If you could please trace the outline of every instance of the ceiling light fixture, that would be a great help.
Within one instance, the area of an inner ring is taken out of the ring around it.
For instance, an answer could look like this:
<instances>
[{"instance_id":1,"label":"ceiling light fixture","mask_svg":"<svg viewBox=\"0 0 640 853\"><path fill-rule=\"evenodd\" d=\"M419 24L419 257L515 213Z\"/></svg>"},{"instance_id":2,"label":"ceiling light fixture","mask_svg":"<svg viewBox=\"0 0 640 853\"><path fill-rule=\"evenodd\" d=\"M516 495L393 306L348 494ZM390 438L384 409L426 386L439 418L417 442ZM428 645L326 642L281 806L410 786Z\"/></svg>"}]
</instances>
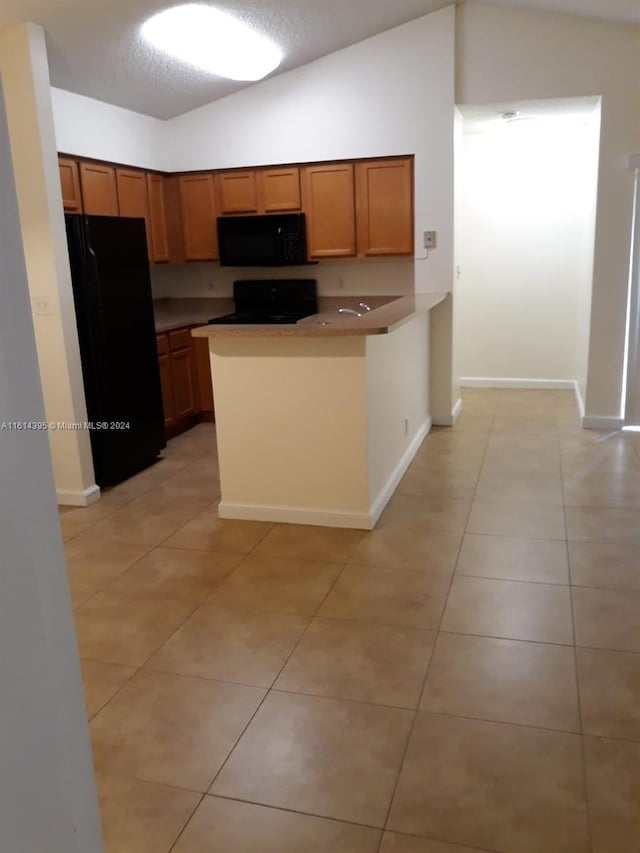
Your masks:
<instances>
[{"instance_id":1,"label":"ceiling light fixture","mask_svg":"<svg viewBox=\"0 0 640 853\"><path fill-rule=\"evenodd\" d=\"M219 76L235 80L250 81L261 79L278 67L284 55L278 46L240 21L224 12L204 4L193 3L173 7L156 14L145 21L141 28L141 35L149 43L160 50L193 66Z\"/></svg>"}]
</instances>

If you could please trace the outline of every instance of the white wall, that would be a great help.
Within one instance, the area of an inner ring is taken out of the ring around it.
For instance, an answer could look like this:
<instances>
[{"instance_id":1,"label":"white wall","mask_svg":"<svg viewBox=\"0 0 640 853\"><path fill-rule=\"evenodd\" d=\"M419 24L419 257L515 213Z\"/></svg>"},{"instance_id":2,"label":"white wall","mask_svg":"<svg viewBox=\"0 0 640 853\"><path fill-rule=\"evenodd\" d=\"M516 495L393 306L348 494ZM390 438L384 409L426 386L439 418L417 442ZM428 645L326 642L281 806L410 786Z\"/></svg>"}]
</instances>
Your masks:
<instances>
[{"instance_id":1,"label":"white wall","mask_svg":"<svg viewBox=\"0 0 640 853\"><path fill-rule=\"evenodd\" d=\"M0 69L2 73L26 264L32 305L44 302L47 306L41 313L33 312L40 370L47 420L57 422L81 422L87 419L56 152L47 58L43 29L32 24L19 24L0 31ZM99 490L95 483L89 436L86 431L49 431L49 438L56 486L60 503L85 504L98 496Z\"/></svg>"},{"instance_id":2,"label":"white wall","mask_svg":"<svg viewBox=\"0 0 640 853\"><path fill-rule=\"evenodd\" d=\"M3 431L0 440L0 685L0 850L15 853L100 853L103 849L84 702L46 434L36 431ZM0 329L0 421L44 420L44 409L38 376L35 344L3 99L0 91Z\"/></svg>"},{"instance_id":3,"label":"white wall","mask_svg":"<svg viewBox=\"0 0 640 853\"><path fill-rule=\"evenodd\" d=\"M557 115L528 121L484 123L467 122L463 151L458 262L462 271L455 290L454 346L457 369L464 385L465 378L498 378L540 380L575 380L582 374L590 317L583 303L590 290L594 227L593 212L597 181L597 144L599 124L593 115L580 118Z\"/></svg>"},{"instance_id":4,"label":"white wall","mask_svg":"<svg viewBox=\"0 0 640 853\"><path fill-rule=\"evenodd\" d=\"M166 122L58 89L52 90L58 151L165 171L205 170L243 166L405 154L415 154L415 212L418 255L422 255L422 231L435 229L438 233L438 249L426 260L415 262L416 290L437 292L450 289L453 239L453 171L454 45L455 11L449 7L388 31ZM183 270L176 275L176 288L181 288L186 276Z\"/></svg>"},{"instance_id":5,"label":"white wall","mask_svg":"<svg viewBox=\"0 0 640 853\"><path fill-rule=\"evenodd\" d=\"M636 150L640 131L640 112L637 100L637 71L640 64L640 47L636 27L542 12L482 4L464 4L457 9L456 100L460 104L495 103L558 97L602 96L602 116L589 359L589 376L585 403L588 416L619 418L621 397L630 243L633 177L628 167L628 155Z\"/></svg>"},{"instance_id":6,"label":"white wall","mask_svg":"<svg viewBox=\"0 0 640 853\"><path fill-rule=\"evenodd\" d=\"M443 291L451 289L453 217L454 8L449 7L393 29L167 122L167 139L170 169L177 171L415 153L415 218L417 235L428 229L438 230L438 247L426 261L416 261L415 282L417 291ZM421 235L415 245L422 246Z\"/></svg>"},{"instance_id":7,"label":"white wall","mask_svg":"<svg viewBox=\"0 0 640 853\"><path fill-rule=\"evenodd\" d=\"M324 261L315 266L252 269L224 267L211 263L193 263L175 267L156 265L151 268L151 273L154 298L173 297L227 297L233 294L233 280L245 278L315 278L318 283L318 292L322 295L358 295L411 294L414 290L414 269L412 259L386 258L388 259L336 260Z\"/></svg>"},{"instance_id":8,"label":"white wall","mask_svg":"<svg viewBox=\"0 0 640 853\"><path fill-rule=\"evenodd\" d=\"M74 93L52 87L51 92L54 115L57 150L67 154L115 162L152 170L167 171L168 158L165 144L166 122Z\"/></svg>"},{"instance_id":9,"label":"white wall","mask_svg":"<svg viewBox=\"0 0 640 853\"><path fill-rule=\"evenodd\" d=\"M412 443L416 445L431 426L429 415L429 315L423 313L390 334L367 337L366 342L368 488L369 496L369 507L375 507L399 462L408 451Z\"/></svg>"}]
</instances>

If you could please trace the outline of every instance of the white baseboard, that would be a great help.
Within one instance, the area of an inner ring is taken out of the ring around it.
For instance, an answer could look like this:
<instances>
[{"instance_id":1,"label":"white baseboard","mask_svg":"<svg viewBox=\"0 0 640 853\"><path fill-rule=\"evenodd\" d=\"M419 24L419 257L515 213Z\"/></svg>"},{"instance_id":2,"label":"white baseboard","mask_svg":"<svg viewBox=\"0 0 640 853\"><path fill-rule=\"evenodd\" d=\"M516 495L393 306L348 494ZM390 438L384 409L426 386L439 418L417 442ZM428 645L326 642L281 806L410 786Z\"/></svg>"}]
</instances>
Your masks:
<instances>
[{"instance_id":1,"label":"white baseboard","mask_svg":"<svg viewBox=\"0 0 640 853\"><path fill-rule=\"evenodd\" d=\"M574 383L574 391L581 421L584 419L585 411L585 406L578 382L576 380Z\"/></svg>"},{"instance_id":2,"label":"white baseboard","mask_svg":"<svg viewBox=\"0 0 640 853\"><path fill-rule=\"evenodd\" d=\"M518 379L495 377L460 377L459 382L460 387L499 388L526 389L556 390L569 389L574 391L581 420L581 424L584 429L601 430L613 432L621 429L624 424L624 419L619 417L585 415L585 405L577 381L566 379ZM434 423L442 423L434 418Z\"/></svg>"},{"instance_id":3,"label":"white baseboard","mask_svg":"<svg viewBox=\"0 0 640 853\"><path fill-rule=\"evenodd\" d=\"M584 415L582 418L582 426L584 429L599 430L613 432L621 430L624 424L624 419L620 417L602 416L596 416Z\"/></svg>"},{"instance_id":4,"label":"white baseboard","mask_svg":"<svg viewBox=\"0 0 640 853\"><path fill-rule=\"evenodd\" d=\"M82 506L88 506L98 501L100 497L100 488L95 484L80 492L72 491L56 490L56 496L58 505Z\"/></svg>"},{"instance_id":5,"label":"white baseboard","mask_svg":"<svg viewBox=\"0 0 640 853\"><path fill-rule=\"evenodd\" d=\"M321 510L313 508L267 505L240 504L221 500L218 506L219 518L242 520L266 521L304 525L347 528L366 530L373 529L378 519L431 427L431 419L427 418L416 433L375 500L371 506L369 512L353 513L331 510Z\"/></svg>"},{"instance_id":6,"label":"white baseboard","mask_svg":"<svg viewBox=\"0 0 640 853\"><path fill-rule=\"evenodd\" d=\"M369 516L372 521L371 525L368 529L372 530L416 454L424 439L428 434L433 424L429 416L420 426L409 445L393 470L388 479L370 508Z\"/></svg>"},{"instance_id":7,"label":"white baseboard","mask_svg":"<svg viewBox=\"0 0 640 853\"><path fill-rule=\"evenodd\" d=\"M260 505L231 503L221 500L218 506L218 514L220 518L240 520L268 521L272 522L332 527L351 528L366 530L372 529L373 524L368 513L345 513L338 511L326 511L309 508L303 508L269 505Z\"/></svg>"},{"instance_id":8,"label":"white baseboard","mask_svg":"<svg viewBox=\"0 0 640 853\"><path fill-rule=\"evenodd\" d=\"M451 412L440 414L432 414L431 419L432 424L436 426L452 426L454 425L462 410L462 400L459 398L455 404Z\"/></svg>"},{"instance_id":9,"label":"white baseboard","mask_svg":"<svg viewBox=\"0 0 640 853\"><path fill-rule=\"evenodd\" d=\"M517 378L489 377L459 377L459 383L460 387L466 387L520 389L559 390L567 389L572 390L575 388L575 380L571 379L539 379Z\"/></svg>"}]
</instances>

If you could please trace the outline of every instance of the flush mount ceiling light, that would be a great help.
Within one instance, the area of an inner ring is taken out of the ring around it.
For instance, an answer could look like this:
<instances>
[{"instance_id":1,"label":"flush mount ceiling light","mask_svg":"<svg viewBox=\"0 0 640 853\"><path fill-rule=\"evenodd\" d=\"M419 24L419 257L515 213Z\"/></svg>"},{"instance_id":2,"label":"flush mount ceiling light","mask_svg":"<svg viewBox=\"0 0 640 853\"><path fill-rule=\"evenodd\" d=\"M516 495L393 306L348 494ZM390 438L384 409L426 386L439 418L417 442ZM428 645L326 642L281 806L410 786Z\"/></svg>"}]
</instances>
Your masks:
<instances>
[{"instance_id":1,"label":"flush mount ceiling light","mask_svg":"<svg viewBox=\"0 0 640 853\"><path fill-rule=\"evenodd\" d=\"M205 4L186 4L167 9L147 19L141 28L141 36L156 48L195 67L225 78L246 81L259 80L278 67L282 59L282 52L275 44L240 21L221 11Z\"/></svg>"}]
</instances>

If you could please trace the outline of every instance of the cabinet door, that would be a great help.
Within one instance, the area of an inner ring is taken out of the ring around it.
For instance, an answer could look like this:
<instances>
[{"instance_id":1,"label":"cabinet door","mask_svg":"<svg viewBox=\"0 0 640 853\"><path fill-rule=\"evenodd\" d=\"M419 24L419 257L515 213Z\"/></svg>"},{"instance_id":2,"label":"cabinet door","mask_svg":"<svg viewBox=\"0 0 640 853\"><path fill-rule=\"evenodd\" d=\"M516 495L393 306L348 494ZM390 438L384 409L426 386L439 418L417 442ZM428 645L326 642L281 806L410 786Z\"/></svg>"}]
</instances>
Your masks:
<instances>
[{"instance_id":1,"label":"cabinet door","mask_svg":"<svg viewBox=\"0 0 640 853\"><path fill-rule=\"evenodd\" d=\"M177 423L196 414L194 378L194 370L190 346L183 349L171 351L171 369L173 384L173 392Z\"/></svg>"},{"instance_id":2,"label":"cabinet door","mask_svg":"<svg viewBox=\"0 0 640 853\"><path fill-rule=\"evenodd\" d=\"M176 176L171 175L163 178L164 197L166 205L165 209L168 249L168 259L170 264L183 264L185 259L184 233L180 187L180 179Z\"/></svg>"},{"instance_id":3,"label":"cabinet door","mask_svg":"<svg viewBox=\"0 0 640 853\"><path fill-rule=\"evenodd\" d=\"M144 218L145 222L148 256L152 260L151 238L149 216L149 205L146 176L144 172L117 168L116 173L120 217Z\"/></svg>"},{"instance_id":4,"label":"cabinet door","mask_svg":"<svg viewBox=\"0 0 640 853\"><path fill-rule=\"evenodd\" d=\"M216 213L214 195L213 178L212 174L180 176L179 180L184 236L185 259L190 260L216 260L218 256L216 221Z\"/></svg>"},{"instance_id":5,"label":"cabinet door","mask_svg":"<svg viewBox=\"0 0 640 853\"><path fill-rule=\"evenodd\" d=\"M359 162L356 165L356 183L358 246L358 253L366 256L414 254L413 199L413 158L398 158Z\"/></svg>"},{"instance_id":6,"label":"cabinet door","mask_svg":"<svg viewBox=\"0 0 640 853\"><path fill-rule=\"evenodd\" d=\"M115 168L108 165L80 162L80 174L85 213L91 215L100 215L119 216L119 211Z\"/></svg>"},{"instance_id":7,"label":"cabinet door","mask_svg":"<svg viewBox=\"0 0 640 853\"><path fill-rule=\"evenodd\" d=\"M78 165L77 162L71 159L59 157L58 160L61 186L63 205L65 211L71 213L82 213L82 203Z\"/></svg>"},{"instance_id":8,"label":"cabinet door","mask_svg":"<svg viewBox=\"0 0 640 853\"><path fill-rule=\"evenodd\" d=\"M164 180L161 175L151 174L146 174L149 205L150 258L154 262L169 262L169 254L164 191Z\"/></svg>"},{"instance_id":9,"label":"cabinet door","mask_svg":"<svg viewBox=\"0 0 640 853\"><path fill-rule=\"evenodd\" d=\"M229 214L256 213L258 209L256 182L256 175L254 170L222 172L217 173L221 213L225 215Z\"/></svg>"},{"instance_id":10,"label":"cabinet door","mask_svg":"<svg viewBox=\"0 0 640 853\"><path fill-rule=\"evenodd\" d=\"M353 164L332 164L302 167L302 180L303 208L306 214L308 254L310 258L352 256L356 254L356 242Z\"/></svg>"},{"instance_id":11,"label":"cabinet door","mask_svg":"<svg viewBox=\"0 0 640 853\"><path fill-rule=\"evenodd\" d=\"M290 167L288 168L278 168L258 169L257 174L258 202L260 211L266 213L273 212L301 210L300 181L300 171L298 167Z\"/></svg>"},{"instance_id":12,"label":"cabinet door","mask_svg":"<svg viewBox=\"0 0 640 853\"><path fill-rule=\"evenodd\" d=\"M169 431L174 428L176 424L171 365L167 335L162 334L156 336L158 355L158 359L164 415L164 423L165 431Z\"/></svg>"},{"instance_id":13,"label":"cabinet door","mask_svg":"<svg viewBox=\"0 0 640 853\"><path fill-rule=\"evenodd\" d=\"M213 421L214 409L214 403L210 361L208 339L200 338L192 338L192 345L196 368L199 404L199 409L206 418Z\"/></svg>"}]
</instances>

